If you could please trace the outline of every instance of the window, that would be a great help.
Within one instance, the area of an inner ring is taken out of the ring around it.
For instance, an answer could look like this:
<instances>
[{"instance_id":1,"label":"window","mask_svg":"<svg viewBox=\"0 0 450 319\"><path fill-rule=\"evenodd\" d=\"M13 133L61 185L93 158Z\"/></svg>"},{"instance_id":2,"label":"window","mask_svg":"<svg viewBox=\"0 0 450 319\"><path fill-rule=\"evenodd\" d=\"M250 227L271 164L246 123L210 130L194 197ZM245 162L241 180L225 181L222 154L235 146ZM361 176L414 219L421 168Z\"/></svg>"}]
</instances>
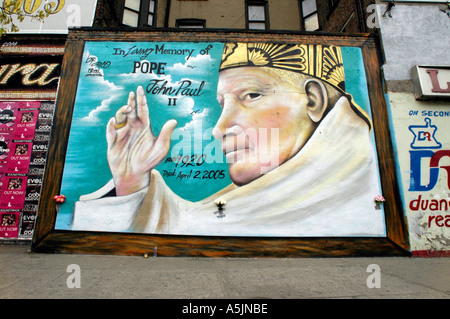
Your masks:
<instances>
[{"instance_id":1,"label":"window","mask_svg":"<svg viewBox=\"0 0 450 319\"><path fill-rule=\"evenodd\" d=\"M301 9L303 20L303 26L305 31L315 31L319 29L319 22L316 3L316 0L302 0L301 3Z\"/></svg>"},{"instance_id":2,"label":"window","mask_svg":"<svg viewBox=\"0 0 450 319\"><path fill-rule=\"evenodd\" d=\"M267 1L251 1L247 0L246 3L247 29L251 29L262 30L269 29L267 14L268 10L267 9Z\"/></svg>"},{"instance_id":3,"label":"window","mask_svg":"<svg viewBox=\"0 0 450 319\"><path fill-rule=\"evenodd\" d=\"M155 25L156 17L156 0L125 0L122 20L123 24L134 27L153 26Z\"/></svg>"},{"instance_id":4,"label":"window","mask_svg":"<svg viewBox=\"0 0 450 319\"><path fill-rule=\"evenodd\" d=\"M177 19L176 22L176 27L179 28L205 28L206 26L206 21L203 19Z\"/></svg>"}]
</instances>

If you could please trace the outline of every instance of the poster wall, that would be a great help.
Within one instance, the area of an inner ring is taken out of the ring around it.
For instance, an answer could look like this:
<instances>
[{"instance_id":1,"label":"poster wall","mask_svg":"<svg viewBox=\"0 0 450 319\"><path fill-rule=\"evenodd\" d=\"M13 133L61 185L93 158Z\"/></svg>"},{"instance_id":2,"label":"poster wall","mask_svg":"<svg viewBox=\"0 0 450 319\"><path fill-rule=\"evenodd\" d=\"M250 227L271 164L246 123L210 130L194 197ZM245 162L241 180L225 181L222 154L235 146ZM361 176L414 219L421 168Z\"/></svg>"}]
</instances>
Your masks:
<instances>
[{"instance_id":1,"label":"poster wall","mask_svg":"<svg viewBox=\"0 0 450 319\"><path fill-rule=\"evenodd\" d=\"M35 39L24 36L5 35L0 43L0 239L5 241L30 240L34 231L43 182L55 106L55 101L58 85L65 39L54 36L50 39Z\"/></svg>"},{"instance_id":2,"label":"poster wall","mask_svg":"<svg viewBox=\"0 0 450 319\"><path fill-rule=\"evenodd\" d=\"M318 44L286 44L226 42L121 42L87 41L84 46L60 193L66 196L66 202L58 206L55 230L66 230L205 236L386 237L384 206L373 199L382 193L364 63L361 48Z\"/></svg>"},{"instance_id":3,"label":"poster wall","mask_svg":"<svg viewBox=\"0 0 450 319\"><path fill-rule=\"evenodd\" d=\"M399 169L403 187L403 194L408 225L412 253L419 256L431 256L448 255L450 248L450 217L449 213L450 197L449 171L450 159L450 141L448 137L448 130L450 115L449 103L445 101L417 101L412 93L396 93L390 92L389 97L394 127Z\"/></svg>"},{"instance_id":4,"label":"poster wall","mask_svg":"<svg viewBox=\"0 0 450 319\"><path fill-rule=\"evenodd\" d=\"M50 101L0 101L0 185L1 189L0 198L0 239L31 239L33 232L40 196L50 133L54 108L54 102Z\"/></svg>"}]
</instances>

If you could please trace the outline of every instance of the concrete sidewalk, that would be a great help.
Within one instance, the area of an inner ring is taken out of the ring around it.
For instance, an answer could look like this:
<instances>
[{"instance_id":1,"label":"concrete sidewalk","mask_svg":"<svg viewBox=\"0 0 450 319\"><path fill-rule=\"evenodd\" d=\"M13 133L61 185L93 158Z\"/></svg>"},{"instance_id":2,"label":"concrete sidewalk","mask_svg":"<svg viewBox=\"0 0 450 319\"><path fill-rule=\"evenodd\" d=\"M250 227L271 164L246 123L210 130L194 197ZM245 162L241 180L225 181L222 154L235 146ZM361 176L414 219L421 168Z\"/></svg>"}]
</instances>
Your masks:
<instances>
[{"instance_id":1,"label":"concrete sidewalk","mask_svg":"<svg viewBox=\"0 0 450 319\"><path fill-rule=\"evenodd\" d=\"M226 258L137 257L60 254L31 254L28 245L0 245L0 299L21 298L52 299L56 298L75 299L111 298L130 299L141 298L194 299L204 298L223 299L258 299L273 298L282 299L341 298L388 299L419 298L450 299L450 258L422 258L400 257L372 258L275 258L253 259L235 258ZM73 264L78 265L80 270L79 280L80 288L69 288L67 282L76 283L73 276L77 273L67 267ZM368 282L373 285L379 282L380 288L368 288ZM379 281L373 276L380 274Z\"/></svg>"}]
</instances>

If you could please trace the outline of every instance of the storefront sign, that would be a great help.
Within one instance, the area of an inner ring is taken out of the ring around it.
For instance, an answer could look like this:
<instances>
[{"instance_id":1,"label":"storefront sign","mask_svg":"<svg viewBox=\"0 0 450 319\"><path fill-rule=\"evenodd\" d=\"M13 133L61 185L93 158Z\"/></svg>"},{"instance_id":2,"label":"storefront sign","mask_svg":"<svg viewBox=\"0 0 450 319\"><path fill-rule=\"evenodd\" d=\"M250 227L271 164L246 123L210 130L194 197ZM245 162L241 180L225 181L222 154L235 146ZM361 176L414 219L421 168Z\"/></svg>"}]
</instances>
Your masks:
<instances>
[{"instance_id":1,"label":"storefront sign","mask_svg":"<svg viewBox=\"0 0 450 319\"><path fill-rule=\"evenodd\" d=\"M7 62L0 58L0 88L7 87L10 89L15 88L25 88L33 86L44 87L51 87L56 88L58 82L60 70L60 63L30 63L30 58L24 63L2 63ZM61 58L57 59L61 61ZM51 60L50 56L48 59Z\"/></svg>"},{"instance_id":2,"label":"storefront sign","mask_svg":"<svg viewBox=\"0 0 450 319\"><path fill-rule=\"evenodd\" d=\"M414 255L425 256L448 255L450 251L450 164L450 140L448 136L448 129L450 122L450 106L448 102L440 101L416 101L411 93L391 92L389 96L392 107L392 116L396 139L395 143L398 155L396 158L402 179L404 200L410 235L411 250Z\"/></svg>"},{"instance_id":3,"label":"storefront sign","mask_svg":"<svg viewBox=\"0 0 450 319\"><path fill-rule=\"evenodd\" d=\"M414 86L414 90L416 99L450 99L450 66L441 66L437 67L431 66L415 66L411 71L411 78Z\"/></svg>"},{"instance_id":4,"label":"storefront sign","mask_svg":"<svg viewBox=\"0 0 450 319\"><path fill-rule=\"evenodd\" d=\"M56 97L56 91L58 86L64 50L65 40L62 35L49 39L43 39L37 40L23 37L19 40L11 36L5 38L0 44L0 99L10 99L19 100L36 99L51 100Z\"/></svg>"}]
</instances>

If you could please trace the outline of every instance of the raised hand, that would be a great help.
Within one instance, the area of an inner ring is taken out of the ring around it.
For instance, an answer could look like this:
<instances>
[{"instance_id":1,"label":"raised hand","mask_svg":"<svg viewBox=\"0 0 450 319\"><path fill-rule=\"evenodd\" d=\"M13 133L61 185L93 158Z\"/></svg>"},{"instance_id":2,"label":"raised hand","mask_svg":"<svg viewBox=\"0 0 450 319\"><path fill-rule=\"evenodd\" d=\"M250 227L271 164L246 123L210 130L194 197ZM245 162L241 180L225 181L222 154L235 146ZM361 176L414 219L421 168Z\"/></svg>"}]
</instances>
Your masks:
<instances>
[{"instance_id":1,"label":"raised hand","mask_svg":"<svg viewBox=\"0 0 450 319\"><path fill-rule=\"evenodd\" d=\"M127 105L122 106L116 113L115 117L111 118L107 125L106 137L108 146L107 157L109 165L114 181L117 195L128 195L148 186L150 179L150 171L160 163L166 156L169 150L172 132L177 124L176 120L171 120L165 123L158 137L154 136L151 126L146 96L143 87L139 86L136 93L130 91L129 95Z\"/></svg>"}]
</instances>

